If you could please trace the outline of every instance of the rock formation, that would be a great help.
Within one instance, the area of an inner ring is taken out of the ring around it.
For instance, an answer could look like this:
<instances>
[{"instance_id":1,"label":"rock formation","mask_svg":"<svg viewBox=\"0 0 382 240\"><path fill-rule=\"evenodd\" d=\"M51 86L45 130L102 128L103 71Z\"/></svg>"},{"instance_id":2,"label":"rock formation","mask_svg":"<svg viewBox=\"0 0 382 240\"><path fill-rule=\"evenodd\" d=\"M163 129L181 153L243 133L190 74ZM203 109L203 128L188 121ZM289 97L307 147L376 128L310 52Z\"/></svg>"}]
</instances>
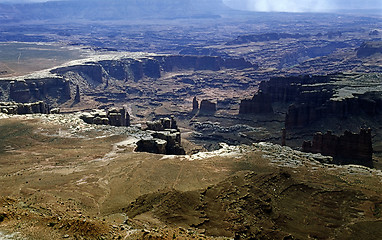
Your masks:
<instances>
[{"instance_id":1,"label":"rock formation","mask_svg":"<svg viewBox=\"0 0 382 240\"><path fill-rule=\"evenodd\" d=\"M40 102L29 103L25 103L5 102L0 102L0 111L1 113L12 114L48 114L50 113L50 109L48 105L42 101L38 101Z\"/></svg>"},{"instance_id":2,"label":"rock formation","mask_svg":"<svg viewBox=\"0 0 382 240\"><path fill-rule=\"evenodd\" d=\"M295 77L275 77L270 79L269 81L261 82L259 88L259 92L250 100L241 100L239 114L255 114L272 113L273 111L272 104L277 102L280 103L313 103L317 105L324 103L333 95L330 89L315 88L313 84L320 83L327 83L331 80L329 76L299 76Z\"/></svg>"},{"instance_id":3,"label":"rock formation","mask_svg":"<svg viewBox=\"0 0 382 240\"><path fill-rule=\"evenodd\" d=\"M142 139L137 142L137 146L136 151L141 152L146 152L159 154L176 155L184 155L185 151L181 145L181 134L178 128L177 123L173 116L170 118L162 118L158 120L154 121L150 121L146 122L147 128L146 130L149 134L149 136Z\"/></svg>"},{"instance_id":4,"label":"rock formation","mask_svg":"<svg viewBox=\"0 0 382 240\"><path fill-rule=\"evenodd\" d=\"M286 129L284 128L283 127L282 132L281 145L284 146L286 146Z\"/></svg>"},{"instance_id":5,"label":"rock formation","mask_svg":"<svg viewBox=\"0 0 382 240\"><path fill-rule=\"evenodd\" d=\"M374 92L365 82L365 88L370 88L370 91L366 91L361 93L357 93L359 82L349 83L345 81L343 84L350 86L354 84L354 93L349 94L345 97L341 96L344 91L349 92L349 88L341 90L341 84L334 84L340 75L314 76L307 75L305 76L279 77L272 78L268 81L261 82L259 86L259 92L250 100L241 100L239 113L251 113L258 114L270 112L273 104L278 103L289 106L286 110L285 125L286 129L305 127L321 119L331 116L342 119L363 114L370 116L376 116L382 113L382 97L379 91Z\"/></svg>"},{"instance_id":6,"label":"rock formation","mask_svg":"<svg viewBox=\"0 0 382 240\"><path fill-rule=\"evenodd\" d=\"M103 125L120 126L130 126L130 117L127 111L123 108L119 109L113 108L107 111L103 110L94 110L91 112L87 112L83 113L80 117L84 122L91 124Z\"/></svg>"},{"instance_id":7,"label":"rock formation","mask_svg":"<svg viewBox=\"0 0 382 240\"><path fill-rule=\"evenodd\" d=\"M41 100L50 104L62 103L70 99L70 89L69 82L62 78L58 77L48 77L44 78L35 79L17 80L4 80L0 81L0 97L2 101L13 101L23 103L33 102Z\"/></svg>"},{"instance_id":8,"label":"rock formation","mask_svg":"<svg viewBox=\"0 0 382 240\"><path fill-rule=\"evenodd\" d=\"M271 96L270 95L259 92L258 94L254 95L254 97L250 100L242 100L240 106L239 113L242 114L258 114L273 113L272 102Z\"/></svg>"},{"instance_id":9,"label":"rock formation","mask_svg":"<svg viewBox=\"0 0 382 240\"><path fill-rule=\"evenodd\" d=\"M370 42L365 42L358 48L357 53L357 57L361 58L366 57L368 57L378 53L382 54L382 41L372 41Z\"/></svg>"},{"instance_id":10,"label":"rock formation","mask_svg":"<svg viewBox=\"0 0 382 240\"><path fill-rule=\"evenodd\" d=\"M287 112L285 120L285 128L293 128L304 127L320 119L322 119L328 116L334 116L342 119L363 114L370 116L376 116L382 112L382 98L380 94L366 93L361 95L350 98L346 98L338 100L330 99L321 104L319 99L317 102L310 101L309 103L299 103L290 105ZM314 100L319 98L313 98Z\"/></svg>"},{"instance_id":11,"label":"rock formation","mask_svg":"<svg viewBox=\"0 0 382 240\"><path fill-rule=\"evenodd\" d=\"M173 116L172 115L170 120L170 118L162 118L158 120L154 121L147 121L146 123L147 127L146 130L157 131L162 131L168 129L177 130L177 131L179 130L177 124L177 123Z\"/></svg>"},{"instance_id":12,"label":"rock formation","mask_svg":"<svg viewBox=\"0 0 382 240\"><path fill-rule=\"evenodd\" d=\"M200 105L200 109L199 113L206 114L211 114L215 113L217 109L216 107L216 103L212 102L208 100L202 100Z\"/></svg>"},{"instance_id":13,"label":"rock formation","mask_svg":"<svg viewBox=\"0 0 382 240\"><path fill-rule=\"evenodd\" d=\"M325 134L320 133L316 133L313 138L313 141L306 141L303 143L302 150L306 152L319 153L330 156L334 158L335 163L340 164L357 164L372 167L373 163L372 156L373 152L371 134L371 130L361 129L359 134L356 134L349 131L345 131L344 135L338 136L334 135L329 131Z\"/></svg>"},{"instance_id":14,"label":"rock formation","mask_svg":"<svg viewBox=\"0 0 382 240\"><path fill-rule=\"evenodd\" d=\"M138 141L137 143L137 147L135 150L138 152L145 152L157 154L166 154L166 147L167 143L165 140L148 137L150 138L145 138Z\"/></svg>"},{"instance_id":15,"label":"rock formation","mask_svg":"<svg viewBox=\"0 0 382 240\"><path fill-rule=\"evenodd\" d=\"M199 109L199 104L196 97L194 97L193 100L193 107L192 112L197 112Z\"/></svg>"},{"instance_id":16,"label":"rock formation","mask_svg":"<svg viewBox=\"0 0 382 240\"><path fill-rule=\"evenodd\" d=\"M80 92L79 85L76 85L76 92L74 100L74 103L79 103L81 101Z\"/></svg>"}]
</instances>

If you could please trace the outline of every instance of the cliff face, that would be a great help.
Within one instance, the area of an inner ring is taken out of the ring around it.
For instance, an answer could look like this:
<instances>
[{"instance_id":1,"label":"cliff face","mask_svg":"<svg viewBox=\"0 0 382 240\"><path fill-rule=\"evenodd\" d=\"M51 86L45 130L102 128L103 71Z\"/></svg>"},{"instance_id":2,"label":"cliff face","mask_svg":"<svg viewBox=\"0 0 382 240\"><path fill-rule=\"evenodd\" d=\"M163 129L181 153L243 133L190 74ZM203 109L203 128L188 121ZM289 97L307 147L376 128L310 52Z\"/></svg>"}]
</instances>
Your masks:
<instances>
[{"instance_id":1,"label":"cliff face","mask_svg":"<svg viewBox=\"0 0 382 240\"><path fill-rule=\"evenodd\" d=\"M43 100L50 104L58 103L62 103L70 99L70 89L69 82L61 78L42 78L40 79L31 79L23 81L16 81L6 80L0 81L1 99L4 101L13 101L22 103L33 102Z\"/></svg>"},{"instance_id":2,"label":"cliff face","mask_svg":"<svg viewBox=\"0 0 382 240\"><path fill-rule=\"evenodd\" d=\"M347 98L340 100L328 100L320 105L318 100L318 102L302 103L292 104L288 109L285 120L285 127L288 128L304 127L318 120L323 119L328 116L334 116L343 119L364 114L371 117L376 116L382 113L382 96L375 94L371 93L367 93L353 98Z\"/></svg>"},{"instance_id":3,"label":"cliff face","mask_svg":"<svg viewBox=\"0 0 382 240\"><path fill-rule=\"evenodd\" d=\"M330 88L324 90L319 87L315 87L315 84L324 84L330 81L330 76L300 76L296 77L281 77L271 78L269 81L261 82L259 88L259 92L250 100L242 100L240 106L240 113L250 114L273 113L272 106L273 103L296 103L313 104L317 107L327 101L333 94ZM292 112L295 109L291 109ZM304 111L310 111L305 109Z\"/></svg>"},{"instance_id":4,"label":"cliff face","mask_svg":"<svg viewBox=\"0 0 382 240\"><path fill-rule=\"evenodd\" d=\"M374 166L372 158L373 150L372 145L371 130L361 129L359 134L353 133L349 131L345 131L343 135L339 136L333 135L330 131L325 134L320 133L316 133L313 138L313 142L309 141L304 142L302 148L304 152L321 153L327 155L332 156L337 164L358 164L370 167Z\"/></svg>"},{"instance_id":5,"label":"cliff face","mask_svg":"<svg viewBox=\"0 0 382 240\"><path fill-rule=\"evenodd\" d=\"M12 114L49 114L50 112L50 108L47 104L42 101L38 101L40 102L29 103L25 103L5 102L0 102L0 111L1 113Z\"/></svg>"},{"instance_id":6,"label":"cliff face","mask_svg":"<svg viewBox=\"0 0 382 240\"><path fill-rule=\"evenodd\" d=\"M375 54L382 54L382 41L375 41L373 42L366 42L364 43L358 48L357 53L357 57L362 58L371 56Z\"/></svg>"},{"instance_id":7,"label":"cliff face","mask_svg":"<svg viewBox=\"0 0 382 240\"><path fill-rule=\"evenodd\" d=\"M273 113L272 102L271 96L267 94L261 92L256 95L250 100L242 100L240 106L239 113L242 114L256 114Z\"/></svg>"},{"instance_id":8,"label":"cliff face","mask_svg":"<svg viewBox=\"0 0 382 240\"><path fill-rule=\"evenodd\" d=\"M202 114L213 114L215 113L217 109L216 107L216 103L212 102L208 100L202 100L200 104L200 108L199 113Z\"/></svg>"},{"instance_id":9,"label":"cliff face","mask_svg":"<svg viewBox=\"0 0 382 240\"><path fill-rule=\"evenodd\" d=\"M337 85L337 80L336 75L330 75L326 76L312 76L282 77L272 78L268 81L260 83L259 92L250 100L242 100L240 107L240 113L258 114L270 112L273 103L291 104L286 110L285 127L289 129L294 128L299 128L307 126L318 120L331 116L343 119L364 114L367 116L376 116L382 112L382 95L377 91L373 92L374 89L369 86L376 83L369 83L360 83L359 81L352 83L347 82L343 82ZM369 90L358 94L359 88L359 84L365 84L364 88ZM354 93L348 94L351 84L354 84ZM336 95L341 95L341 92L347 92L348 96L342 97L336 97ZM341 84L347 87L341 91Z\"/></svg>"},{"instance_id":10,"label":"cliff face","mask_svg":"<svg viewBox=\"0 0 382 240\"><path fill-rule=\"evenodd\" d=\"M135 58L121 57L115 57L111 60L107 59L102 59L98 61L90 61L85 60L81 63L55 68L46 73L40 78L37 77L20 80L2 80L0 83L0 100L5 101L28 102L43 100L52 105L61 104L73 98L78 102L80 92L87 94L101 96L110 96L113 98L125 98L127 93L126 89L128 81L137 82L144 78L148 78L157 79L161 77L163 72L169 72L181 70L209 70L214 71L229 68L254 68L258 67L242 59L223 59L222 57L204 56L185 56L167 55L165 56L149 55Z\"/></svg>"}]
</instances>

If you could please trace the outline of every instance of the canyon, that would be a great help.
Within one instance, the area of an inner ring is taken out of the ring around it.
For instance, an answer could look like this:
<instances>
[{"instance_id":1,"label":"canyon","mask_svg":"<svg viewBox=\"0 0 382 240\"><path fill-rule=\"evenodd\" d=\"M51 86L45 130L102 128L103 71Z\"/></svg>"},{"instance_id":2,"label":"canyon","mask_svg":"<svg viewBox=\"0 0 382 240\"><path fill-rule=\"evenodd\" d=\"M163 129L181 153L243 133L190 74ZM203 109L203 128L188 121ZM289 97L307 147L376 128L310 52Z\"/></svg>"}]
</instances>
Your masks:
<instances>
[{"instance_id":1,"label":"canyon","mask_svg":"<svg viewBox=\"0 0 382 240\"><path fill-rule=\"evenodd\" d=\"M154 0L136 1L108 1L79 2L59 1L39 3L0 4L0 79L0 238L4 236L14 239L322 239L376 239L381 233L382 108L381 16L373 11L367 13L271 13L242 11L231 9L218 0L178 1Z\"/></svg>"}]
</instances>

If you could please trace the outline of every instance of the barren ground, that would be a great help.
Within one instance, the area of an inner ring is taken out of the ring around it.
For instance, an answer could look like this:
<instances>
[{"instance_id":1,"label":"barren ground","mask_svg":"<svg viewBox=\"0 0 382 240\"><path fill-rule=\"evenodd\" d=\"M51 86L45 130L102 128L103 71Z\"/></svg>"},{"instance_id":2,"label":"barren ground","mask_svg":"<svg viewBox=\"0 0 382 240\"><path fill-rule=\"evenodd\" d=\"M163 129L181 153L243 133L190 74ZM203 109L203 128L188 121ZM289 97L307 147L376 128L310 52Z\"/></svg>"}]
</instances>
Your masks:
<instances>
[{"instance_id":1,"label":"barren ground","mask_svg":"<svg viewBox=\"0 0 382 240\"><path fill-rule=\"evenodd\" d=\"M229 147L225 146L216 152L208 152L187 156L167 156L134 152L134 138L141 133L137 130L90 126L79 121L75 116L17 116L0 119L1 156L0 183L0 232L15 233L27 239L149 239L232 238L235 234L244 238L253 237L264 239L280 239L286 236L293 236L300 239L315 238L358 239L361 235L373 239L381 234L381 221L380 207L382 203L381 172L361 167L322 165L306 154L296 154L293 150L272 145L261 145Z\"/></svg>"}]
</instances>

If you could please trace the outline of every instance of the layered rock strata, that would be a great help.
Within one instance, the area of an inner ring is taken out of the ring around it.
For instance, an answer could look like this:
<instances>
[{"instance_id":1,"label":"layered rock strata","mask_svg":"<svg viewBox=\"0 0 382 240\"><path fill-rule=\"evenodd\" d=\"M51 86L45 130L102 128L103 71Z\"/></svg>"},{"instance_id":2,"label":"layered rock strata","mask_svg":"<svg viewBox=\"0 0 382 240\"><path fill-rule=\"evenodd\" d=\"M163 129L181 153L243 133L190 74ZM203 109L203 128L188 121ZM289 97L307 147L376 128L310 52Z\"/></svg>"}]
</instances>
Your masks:
<instances>
[{"instance_id":1,"label":"layered rock strata","mask_svg":"<svg viewBox=\"0 0 382 240\"><path fill-rule=\"evenodd\" d=\"M304 127L309 125L318 120L323 119L329 116L333 116L341 119L364 114L372 117L382 113L382 97L380 83L369 79L370 83L353 80L346 81L347 75L308 76L286 77L281 77L273 78L260 84L258 93L250 100L242 100L240 106L240 113L251 114L255 114L270 113L274 104L289 105L286 110L285 125L287 129ZM361 78L359 77L353 79Z\"/></svg>"},{"instance_id":2,"label":"layered rock strata","mask_svg":"<svg viewBox=\"0 0 382 240\"><path fill-rule=\"evenodd\" d=\"M181 144L181 134L178 128L176 120L172 117L170 118L162 118L156 121L149 121L146 123L147 127L146 131L150 135L138 141L136 151L141 152L146 152L158 154L177 155L185 155L185 151Z\"/></svg>"},{"instance_id":3,"label":"layered rock strata","mask_svg":"<svg viewBox=\"0 0 382 240\"><path fill-rule=\"evenodd\" d=\"M361 129L358 134L347 131L342 135L338 136L333 134L329 130L327 133L323 134L319 132L313 136L313 141L306 141L303 143L302 150L305 152L318 153L334 157L334 162L338 164L357 164L372 167L373 163L372 155L373 153L371 133L371 129Z\"/></svg>"},{"instance_id":4,"label":"layered rock strata","mask_svg":"<svg viewBox=\"0 0 382 240\"><path fill-rule=\"evenodd\" d=\"M37 101L39 102L30 103L26 103L6 102L0 102L0 111L1 113L12 114L22 114L20 115L27 114L49 114L50 112L50 108L47 104L42 101Z\"/></svg>"},{"instance_id":5,"label":"layered rock strata","mask_svg":"<svg viewBox=\"0 0 382 240\"><path fill-rule=\"evenodd\" d=\"M254 96L251 100L242 100L240 106L239 113L242 114L256 114L273 113L272 102L271 96L270 95L259 92L258 94Z\"/></svg>"},{"instance_id":6,"label":"layered rock strata","mask_svg":"<svg viewBox=\"0 0 382 240\"><path fill-rule=\"evenodd\" d=\"M209 100L202 100L200 104L200 108L199 113L204 114L212 114L216 112L217 110L216 103L213 102Z\"/></svg>"},{"instance_id":7,"label":"layered rock strata","mask_svg":"<svg viewBox=\"0 0 382 240\"><path fill-rule=\"evenodd\" d=\"M0 80L0 99L3 101L13 101L23 103L38 101L42 100L49 103L49 104L62 103L70 99L71 98L70 91L70 85L68 81L60 77L45 77L41 78L32 79L24 80Z\"/></svg>"},{"instance_id":8,"label":"layered rock strata","mask_svg":"<svg viewBox=\"0 0 382 240\"><path fill-rule=\"evenodd\" d=\"M91 112L87 112L83 113L80 117L84 122L91 124L103 125L120 126L130 126L130 117L126 109L122 108L121 109L111 108L113 109L105 110L94 110Z\"/></svg>"}]
</instances>

